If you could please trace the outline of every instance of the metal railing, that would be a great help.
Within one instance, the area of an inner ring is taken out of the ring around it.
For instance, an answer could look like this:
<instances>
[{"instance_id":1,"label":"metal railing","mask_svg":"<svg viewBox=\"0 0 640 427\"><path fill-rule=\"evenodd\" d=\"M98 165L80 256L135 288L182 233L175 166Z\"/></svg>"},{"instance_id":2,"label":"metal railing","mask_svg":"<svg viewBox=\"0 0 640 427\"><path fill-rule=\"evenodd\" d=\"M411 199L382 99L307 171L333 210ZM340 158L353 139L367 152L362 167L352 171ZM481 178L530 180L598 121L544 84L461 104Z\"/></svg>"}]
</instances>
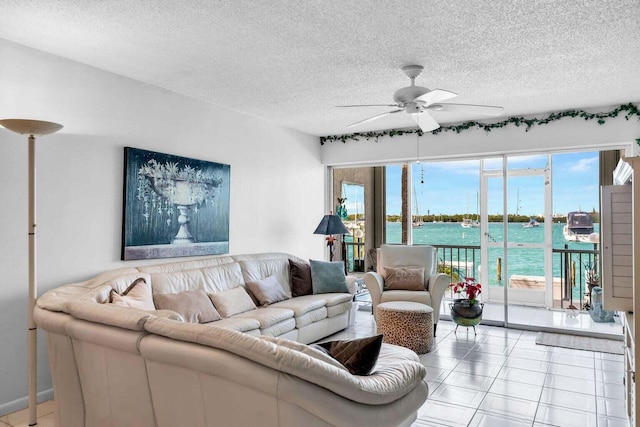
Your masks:
<instances>
[{"instance_id":1,"label":"metal railing","mask_svg":"<svg viewBox=\"0 0 640 427\"><path fill-rule=\"evenodd\" d=\"M570 308L589 309L591 304L590 297L591 290L595 285L599 285L599 273L600 269L598 257L599 252L596 248L591 250L575 249L569 249L566 244L565 247L552 249L553 256L552 267L554 283L559 279L560 289L560 298L558 302L560 308ZM477 267L480 263L480 246L468 245L431 245L436 248L438 261L438 272L448 274L452 283L459 282L465 277L476 278ZM541 271L539 276L543 276L545 272Z\"/></svg>"},{"instance_id":2,"label":"metal railing","mask_svg":"<svg viewBox=\"0 0 640 427\"><path fill-rule=\"evenodd\" d=\"M591 291L594 286L599 285L599 268L598 257L599 251L595 249L591 250L582 250L568 249L568 244L561 249L551 249L554 254L554 259L557 259L560 267L561 308L572 308L589 309L591 304ZM574 302L578 303L577 307Z\"/></svg>"}]
</instances>

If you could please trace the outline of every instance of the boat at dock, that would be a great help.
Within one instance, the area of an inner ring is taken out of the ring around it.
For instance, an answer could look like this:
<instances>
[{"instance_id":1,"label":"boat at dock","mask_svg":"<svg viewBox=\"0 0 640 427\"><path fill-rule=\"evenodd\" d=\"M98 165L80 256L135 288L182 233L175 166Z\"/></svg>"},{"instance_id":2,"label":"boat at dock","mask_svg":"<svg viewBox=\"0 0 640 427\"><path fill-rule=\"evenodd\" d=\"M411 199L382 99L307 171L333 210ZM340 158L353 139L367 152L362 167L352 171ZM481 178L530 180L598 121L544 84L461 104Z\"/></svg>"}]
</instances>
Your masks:
<instances>
[{"instance_id":1,"label":"boat at dock","mask_svg":"<svg viewBox=\"0 0 640 427\"><path fill-rule=\"evenodd\" d=\"M475 219L467 218L463 218L461 225L464 228L475 228L480 227L479 221Z\"/></svg>"},{"instance_id":2,"label":"boat at dock","mask_svg":"<svg viewBox=\"0 0 640 427\"><path fill-rule=\"evenodd\" d=\"M593 222L591 216L588 212L574 211L567 214L567 222L563 229L563 236L566 241L589 243L590 242L589 237L594 231Z\"/></svg>"}]
</instances>

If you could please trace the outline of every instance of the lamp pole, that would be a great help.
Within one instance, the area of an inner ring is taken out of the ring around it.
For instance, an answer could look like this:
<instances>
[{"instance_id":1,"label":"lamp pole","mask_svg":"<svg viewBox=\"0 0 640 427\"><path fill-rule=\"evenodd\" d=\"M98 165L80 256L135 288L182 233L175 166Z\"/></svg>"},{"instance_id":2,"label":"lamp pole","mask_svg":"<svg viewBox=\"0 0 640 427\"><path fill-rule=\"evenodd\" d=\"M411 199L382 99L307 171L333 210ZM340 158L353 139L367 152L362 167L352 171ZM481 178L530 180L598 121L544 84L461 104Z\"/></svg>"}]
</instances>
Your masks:
<instances>
[{"instance_id":1,"label":"lamp pole","mask_svg":"<svg viewBox=\"0 0 640 427\"><path fill-rule=\"evenodd\" d=\"M54 133L64 127L56 123L24 119L5 119L0 121L0 125L13 132L28 135L28 281L29 285L28 298L28 365L29 369L28 388L29 416L29 426L35 426L37 422L37 327L33 318L33 311L35 307L37 296L36 229L36 188L35 137Z\"/></svg>"}]
</instances>

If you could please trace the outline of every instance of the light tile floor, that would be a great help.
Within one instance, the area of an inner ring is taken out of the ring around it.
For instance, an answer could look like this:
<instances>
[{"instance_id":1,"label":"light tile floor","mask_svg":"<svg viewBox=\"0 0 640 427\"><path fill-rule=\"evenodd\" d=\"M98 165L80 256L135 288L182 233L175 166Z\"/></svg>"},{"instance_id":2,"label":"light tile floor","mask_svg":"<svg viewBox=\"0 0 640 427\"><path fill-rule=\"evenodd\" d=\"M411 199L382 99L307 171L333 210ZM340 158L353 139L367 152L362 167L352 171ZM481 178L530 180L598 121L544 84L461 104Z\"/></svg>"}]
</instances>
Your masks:
<instances>
[{"instance_id":1,"label":"light tile floor","mask_svg":"<svg viewBox=\"0 0 640 427\"><path fill-rule=\"evenodd\" d=\"M441 320L438 324L436 340L432 351L419 357L427 369L429 397L420 410L413 427L434 426L531 426L628 427L623 387L624 365L622 355L611 354L544 346L535 344L537 332L482 325L476 326L477 336L472 329L460 328L455 332L455 323ZM369 311L359 311L355 325L329 339L357 338L375 333L375 324Z\"/></svg>"},{"instance_id":2,"label":"light tile floor","mask_svg":"<svg viewBox=\"0 0 640 427\"><path fill-rule=\"evenodd\" d=\"M481 325L476 327L477 335L470 329L459 328L454 334L455 325L451 322L439 320L436 340L431 352L419 357L427 369L429 397L418 413L418 418L412 427L439 426L541 427L546 426L572 427L628 427L624 397L623 377L624 371L622 356L610 354L535 345L536 332ZM375 333L375 324L370 312L359 310L354 325L327 339L345 339L369 336ZM53 401L47 401L38 406L38 427L56 427ZM28 425L28 411L24 410L0 417L0 427Z\"/></svg>"}]
</instances>

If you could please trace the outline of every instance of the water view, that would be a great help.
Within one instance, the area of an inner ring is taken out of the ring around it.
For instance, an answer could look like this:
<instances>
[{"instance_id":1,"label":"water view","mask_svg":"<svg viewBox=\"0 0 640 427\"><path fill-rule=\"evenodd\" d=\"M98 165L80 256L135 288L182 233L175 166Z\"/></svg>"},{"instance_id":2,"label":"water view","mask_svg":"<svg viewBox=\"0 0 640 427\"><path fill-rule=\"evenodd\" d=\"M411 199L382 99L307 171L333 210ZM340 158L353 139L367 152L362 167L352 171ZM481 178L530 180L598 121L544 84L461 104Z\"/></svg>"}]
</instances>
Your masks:
<instances>
[{"instance_id":1,"label":"water view","mask_svg":"<svg viewBox=\"0 0 640 427\"><path fill-rule=\"evenodd\" d=\"M480 228L464 228L458 223L444 223L425 223L420 227L413 228L413 244L419 244L465 246L480 246ZM511 248L509 252L509 276L514 274L528 276L544 276L544 256L542 248ZM537 227L525 228L522 223L509 223L508 228L508 238L511 243L544 243L544 223ZM568 249L579 250L591 250L595 247L591 243L571 242L565 240L563 234L564 223L553 223L553 249L564 249L566 244ZM498 282L496 268L497 258L503 256L501 247L489 248L489 285L502 286L505 278ZM387 222L387 243L401 243L401 223ZM489 239L495 242L503 242L503 223L489 223ZM553 261L553 277L561 277L561 267L555 255ZM480 253L477 249L473 274L477 279L481 278L478 269L480 261ZM599 224L595 223L594 232L599 232ZM457 255L454 250L453 259L456 260Z\"/></svg>"}]
</instances>

